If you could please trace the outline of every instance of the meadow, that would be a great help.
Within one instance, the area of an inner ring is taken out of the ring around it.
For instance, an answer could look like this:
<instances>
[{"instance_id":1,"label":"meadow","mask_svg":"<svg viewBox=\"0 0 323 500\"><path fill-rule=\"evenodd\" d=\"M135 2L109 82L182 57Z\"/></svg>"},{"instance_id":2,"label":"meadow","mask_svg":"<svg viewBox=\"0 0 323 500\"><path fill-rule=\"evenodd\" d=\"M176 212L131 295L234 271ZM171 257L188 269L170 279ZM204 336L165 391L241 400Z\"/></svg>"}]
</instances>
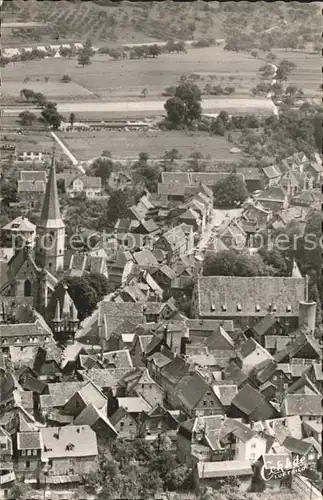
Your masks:
<instances>
[{"instance_id":1,"label":"meadow","mask_svg":"<svg viewBox=\"0 0 323 500\"><path fill-rule=\"evenodd\" d=\"M214 78L214 84L229 85L235 87L237 95L243 95L250 94L250 89L255 85L257 78L257 72L262 62L242 53L225 52L221 47L209 47L202 49L189 49L187 54L164 54L154 59L113 61L109 56L97 54L93 57L92 64L83 68L78 65L75 59L68 60L62 59L48 59L10 64L3 70L2 94L18 96L21 89L25 87L46 93L50 92L52 98L59 100L72 95L76 98L83 99L86 91L92 93L93 99L116 100L120 98L138 98L143 88L147 88L149 97L162 98L162 93L166 87L177 85L182 75L200 74L202 87L209 79L211 74ZM65 73L71 77L73 85L60 83L60 80ZM43 81L45 76L50 78L48 85ZM27 83L23 83L26 76L30 79Z\"/></svg>"},{"instance_id":2,"label":"meadow","mask_svg":"<svg viewBox=\"0 0 323 500\"><path fill-rule=\"evenodd\" d=\"M177 149L184 158L188 158L191 153L198 151L202 153L204 157L208 156L219 161L228 161L235 162L241 159L241 154L231 154L230 150L233 146L224 137L216 136L211 136L206 133L185 133L177 131L133 131L129 132L119 131L110 131L79 132L62 132L58 133L59 137L63 140L66 145L76 157L81 160L88 160L100 156L103 150L107 150L111 151L112 155L117 158L126 157L132 158L137 157L140 152L147 152L153 158L162 157L166 150Z\"/></svg>"},{"instance_id":3,"label":"meadow","mask_svg":"<svg viewBox=\"0 0 323 500\"><path fill-rule=\"evenodd\" d=\"M202 89L212 79L213 85L230 86L235 88L234 96L241 97L251 96L251 89L259 82L258 69L264 62L247 54L224 51L222 47L208 47L201 49L189 49L187 54L164 54L154 59L113 61L109 56L97 54L93 57L92 64L83 68L78 65L76 59L48 59L10 64L3 69L2 88L3 98L18 97L22 88L30 88L36 92L40 92L57 101L92 100L116 101L121 100L137 100L145 87L148 91L147 98L165 100L161 93L168 87L177 85L181 75L199 74L198 83ZM289 83L301 87L307 96L316 97L320 94L319 83L320 55L298 52L275 51L278 62L285 57L298 65L289 78ZM69 83L60 83L61 77L67 73L73 80ZM48 84L44 80L44 76L49 78ZM24 83L26 76L31 80Z\"/></svg>"}]
</instances>

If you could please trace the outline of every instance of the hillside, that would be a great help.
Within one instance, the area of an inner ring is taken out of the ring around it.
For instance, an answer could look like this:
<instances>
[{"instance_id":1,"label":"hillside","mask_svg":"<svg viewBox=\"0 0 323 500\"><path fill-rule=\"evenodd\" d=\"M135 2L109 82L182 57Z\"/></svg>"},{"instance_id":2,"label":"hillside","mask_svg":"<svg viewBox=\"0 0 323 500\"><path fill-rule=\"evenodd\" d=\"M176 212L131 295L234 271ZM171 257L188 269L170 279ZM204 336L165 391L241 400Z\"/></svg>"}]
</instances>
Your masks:
<instances>
[{"instance_id":1,"label":"hillside","mask_svg":"<svg viewBox=\"0 0 323 500\"><path fill-rule=\"evenodd\" d=\"M30 0L26 3L22 0L13 0L3 4L3 22L31 22L46 23L46 27L2 28L2 46L14 46L29 42L78 41L91 37L92 41L100 45L109 44L145 42L151 40L164 40L175 38L184 40L206 38L222 38L234 35L238 32L254 37L264 37L270 43L288 44L288 37L295 40L290 44L320 41L321 32L319 4L302 4L298 2L276 2L272 3L260 2L215 2L207 3L199 1L179 3L168 0L161 2L112 2L108 0L84 1L74 0L55 2Z\"/></svg>"}]
</instances>

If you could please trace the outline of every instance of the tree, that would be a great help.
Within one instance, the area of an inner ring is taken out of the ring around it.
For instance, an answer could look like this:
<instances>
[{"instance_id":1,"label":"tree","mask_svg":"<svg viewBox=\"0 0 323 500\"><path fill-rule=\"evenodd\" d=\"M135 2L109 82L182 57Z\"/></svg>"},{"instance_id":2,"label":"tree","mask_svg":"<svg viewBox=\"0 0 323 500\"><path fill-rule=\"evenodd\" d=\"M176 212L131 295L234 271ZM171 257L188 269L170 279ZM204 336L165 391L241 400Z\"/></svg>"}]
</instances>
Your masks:
<instances>
[{"instance_id":1,"label":"tree","mask_svg":"<svg viewBox=\"0 0 323 500\"><path fill-rule=\"evenodd\" d=\"M203 266L203 275L208 276L236 276L241 277L264 276L272 275L273 273L272 269L264 263L260 255L259 254L251 255L247 252L243 252L232 249L228 250L220 251L206 256Z\"/></svg>"},{"instance_id":2,"label":"tree","mask_svg":"<svg viewBox=\"0 0 323 500\"><path fill-rule=\"evenodd\" d=\"M83 49L84 53L88 54L90 56L88 57L92 57L94 54L94 52L93 47L91 39L87 39L85 42Z\"/></svg>"},{"instance_id":3,"label":"tree","mask_svg":"<svg viewBox=\"0 0 323 500\"><path fill-rule=\"evenodd\" d=\"M71 125L72 130L74 125L75 119L75 113L71 112L73 113L70 113L69 120L70 123Z\"/></svg>"},{"instance_id":4,"label":"tree","mask_svg":"<svg viewBox=\"0 0 323 500\"><path fill-rule=\"evenodd\" d=\"M222 119L221 119L219 115L215 120L212 121L211 128L210 127L211 132L217 135L224 136L225 134L226 128L224 123Z\"/></svg>"},{"instance_id":5,"label":"tree","mask_svg":"<svg viewBox=\"0 0 323 500\"><path fill-rule=\"evenodd\" d=\"M220 115L218 115L220 119L221 119L225 126L228 122L229 122L230 118L228 113L224 110L223 110L218 114Z\"/></svg>"},{"instance_id":6,"label":"tree","mask_svg":"<svg viewBox=\"0 0 323 500\"><path fill-rule=\"evenodd\" d=\"M69 83L71 81L71 77L69 75L65 74L61 79L61 82L64 83Z\"/></svg>"},{"instance_id":7,"label":"tree","mask_svg":"<svg viewBox=\"0 0 323 500\"><path fill-rule=\"evenodd\" d=\"M244 202L247 197L248 193L246 186L244 182L240 176L236 174L230 174L229 176L219 181L213 188L214 202L214 206L219 207L236 207L240 206Z\"/></svg>"},{"instance_id":8,"label":"tree","mask_svg":"<svg viewBox=\"0 0 323 500\"><path fill-rule=\"evenodd\" d=\"M102 214L102 224L103 222L109 227L113 227L119 218L129 218L129 209L135 202L135 195L132 189L126 189L121 191L116 191L112 193L108 201L107 206L106 212Z\"/></svg>"},{"instance_id":9,"label":"tree","mask_svg":"<svg viewBox=\"0 0 323 500\"><path fill-rule=\"evenodd\" d=\"M151 46L150 46L149 50L149 54L153 56L153 58L160 55L161 53L161 47L159 45L155 44Z\"/></svg>"},{"instance_id":10,"label":"tree","mask_svg":"<svg viewBox=\"0 0 323 500\"><path fill-rule=\"evenodd\" d=\"M165 482L166 488L170 491L180 491L184 489L187 483L190 475L190 471L185 465L181 465L183 466L177 467L169 472L165 477L164 484Z\"/></svg>"},{"instance_id":11,"label":"tree","mask_svg":"<svg viewBox=\"0 0 323 500\"><path fill-rule=\"evenodd\" d=\"M289 263L281 252L276 248L271 249L273 250L269 250L265 246L259 249L258 253L261 257L266 265L274 268L274 275L279 276L288 276L289 272Z\"/></svg>"},{"instance_id":12,"label":"tree","mask_svg":"<svg viewBox=\"0 0 323 500\"><path fill-rule=\"evenodd\" d=\"M33 100L38 106L43 107L47 104L47 99L45 95L41 93L34 93Z\"/></svg>"},{"instance_id":13,"label":"tree","mask_svg":"<svg viewBox=\"0 0 323 500\"><path fill-rule=\"evenodd\" d=\"M110 176L113 171L114 166L113 161L109 158L104 157L100 157L95 160L92 164L90 168L90 173L93 175L101 178L104 185L106 185L107 182Z\"/></svg>"},{"instance_id":14,"label":"tree","mask_svg":"<svg viewBox=\"0 0 323 500\"><path fill-rule=\"evenodd\" d=\"M167 100L164 106L168 115L168 120L176 126L182 123L189 124L196 120L200 120L202 112L201 101L202 92L198 86L193 83L186 82L181 84L176 88L175 97Z\"/></svg>"},{"instance_id":15,"label":"tree","mask_svg":"<svg viewBox=\"0 0 323 500\"><path fill-rule=\"evenodd\" d=\"M174 148L170 150L165 152L164 154L164 158L166 161L170 161L172 163L176 160L180 159L182 157L178 150Z\"/></svg>"},{"instance_id":16,"label":"tree","mask_svg":"<svg viewBox=\"0 0 323 500\"><path fill-rule=\"evenodd\" d=\"M95 272L90 272L92 273L85 274L84 277L85 281L95 290L98 298L98 301L100 301L108 294L109 290L109 282L107 278L103 275L99 273Z\"/></svg>"},{"instance_id":17,"label":"tree","mask_svg":"<svg viewBox=\"0 0 323 500\"><path fill-rule=\"evenodd\" d=\"M67 285L69 294L74 302L79 314L79 318L81 321L93 312L98 302L103 298L102 291L105 285L107 287L107 281L105 277L100 274L98 279L98 273L90 273L84 275L81 277L68 276L64 278L63 283ZM62 286L61 282L56 286Z\"/></svg>"},{"instance_id":18,"label":"tree","mask_svg":"<svg viewBox=\"0 0 323 500\"><path fill-rule=\"evenodd\" d=\"M165 109L167 113L168 120L175 126L177 126L183 122L185 118L186 110L185 104L180 98L176 97L172 97L167 100L164 106Z\"/></svg>"},{"instance_id":19,"label":"tree","mask_svg":"<svg viewBox=\"0 0 323 500\"><path fill-rule=\"evenodd\" d=\"M34 91L33 91L30 89L25 89L25 88L20 91L20 97L26 99L28 101L32 101L30 100L34 99Z\"/></svg>"},{"instance_id":20,"label":"tree","mask_svg":"<svg viewBox=\"0 0 323 500\"><path fill-rule=\"evenodd\" d=\"M83 67L86 65L90 65L91 63L91 58L89 53L83 49L79 54L78 57L78 64L83 66L81 67Z\"/></svg>"},{"instance_id":21,"label":"tree","mask_svg":"<svg viewBox=\"0 0 323 500\"><path fill-rule=\"evenodd\" d=\"M21 125L26 126L31 125L35 122L37 118L35 114L27 110L22 112L19 115L19 117Z\"/></svg>"},{"instance_id":22,"label":"tree","mask_svg":"<svg viewBox=\"0 0 323 500\"><path fill-rule=\"evenodd\" d=\"M323 135L322 126L323 114L320 113L315 116L313 120L314 136L316 148L317 148L320 154L322 153Z\"/></svg>"},{"instance_id":23,"label":"tree","mask_svg":"<svg viewBox=\"0 0 323 500\"><path fill-rule=\"evenodd\" d=\"M63 118L58 112L56 103L50 102L48 102L45 107L42 111L41 113L42 117L49 126L56 130L60 127Z\"/></svg>"}]
</instances>

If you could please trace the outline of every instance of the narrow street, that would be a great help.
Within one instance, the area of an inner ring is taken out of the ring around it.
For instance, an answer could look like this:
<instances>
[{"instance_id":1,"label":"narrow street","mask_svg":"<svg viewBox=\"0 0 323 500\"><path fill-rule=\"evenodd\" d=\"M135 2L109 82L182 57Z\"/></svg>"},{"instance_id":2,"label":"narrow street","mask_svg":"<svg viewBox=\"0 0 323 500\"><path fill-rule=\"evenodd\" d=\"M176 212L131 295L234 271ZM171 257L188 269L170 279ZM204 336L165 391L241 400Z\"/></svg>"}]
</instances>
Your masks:
<instances>
[{"instance_id":1,"label":"narrow street","mask_svg":"<svg viewBox=\"0 0 323 500\"><path fill-rule=\"evenodd\" d=\"M198 245L198 249L199 253L203 252L207 246L212 236L215 236L216 233L213 232L213 228L218 227L222 224L225 219L230 221L242 215L242 209L233 209L227 210L217 209L213 209L212 212L211 219L205 228L203 232L202 236Z\"/></svg>"}]
</instances>

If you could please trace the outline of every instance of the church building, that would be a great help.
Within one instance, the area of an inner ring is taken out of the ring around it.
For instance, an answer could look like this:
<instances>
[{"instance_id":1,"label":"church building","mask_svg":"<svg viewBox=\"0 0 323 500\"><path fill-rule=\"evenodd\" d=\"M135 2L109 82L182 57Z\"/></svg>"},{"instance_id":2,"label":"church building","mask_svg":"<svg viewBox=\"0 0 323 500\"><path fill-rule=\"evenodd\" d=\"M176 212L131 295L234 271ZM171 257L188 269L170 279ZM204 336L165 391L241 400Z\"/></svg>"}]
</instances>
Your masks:
<instances>
[{"instance_id":1,"label":"church building","mask_svg":"<svg viewBox=\"0 0 323 500\"><path fill-rule=\"evenodd\" d=\"M1 262L1 270L0 295L23 297L33 297L33 303L36 310L43 315L47 307L56 285L59 281L57 274L59 270L63 270L65 238L65 227L60 212L56 179L55 162L53 158L47 183L43 205L40 218L36 228L36 240L35 245L30 241L26 241L8 262Z\"/></svg>"}]
</instances>

